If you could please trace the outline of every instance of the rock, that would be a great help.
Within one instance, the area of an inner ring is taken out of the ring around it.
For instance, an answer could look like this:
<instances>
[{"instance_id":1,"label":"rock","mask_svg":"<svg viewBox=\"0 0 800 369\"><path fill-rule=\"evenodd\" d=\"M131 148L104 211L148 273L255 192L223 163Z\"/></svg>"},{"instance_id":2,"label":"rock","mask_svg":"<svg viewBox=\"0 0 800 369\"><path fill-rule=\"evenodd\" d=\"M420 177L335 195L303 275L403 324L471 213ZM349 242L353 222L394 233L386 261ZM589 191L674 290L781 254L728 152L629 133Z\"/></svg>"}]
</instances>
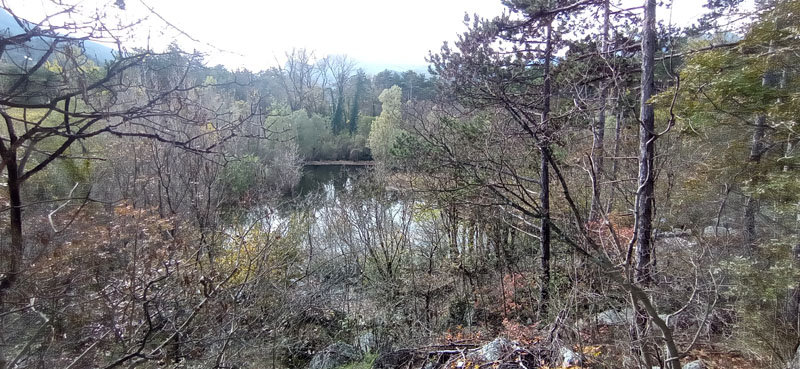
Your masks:
<instances>
[{"instance_id":1,"label":"rock","mask_svg":"<svg viewBox=\"0 0 800 369\"><path fill-rule=\"evenodd\" d=\"M706 365L704 364L702 360L696 360L686 364L681 368L684 369L707 369Z\"/></svg>"},{"instance_id":2,"label":"rock","mask_svg":"<svg viewBox=\"0 0 800 369\"><path fill-rule=\"evenodd\" d=\"M673 238L677 238L690 237L692 232L690 230L675 228L673 228L669 231L655 231L654 236L655 239L658 240Z\"/></svg>"},{"instance_id":3,"label":"rock","mask_svg":"<svg viewBox=\"0 0 800 369\"><path fill-rule=\"evenodd\" d=\"M737 230L726 227L706 226L701 234L705 237L722 237L735 236L739 233Z\"/></svg>"},{"instance_id":4,"label":"rock","mask_svg":"<svg viewBox=\"0 0 800 369\"><path fill-rule=\"evenodd\" d=\"M583 359L582 355L579 354L570 349L565 347L561 347L560 352L562 359L562 367L567 368L574 366L578 366L578 367L582 366Z\"/></svg>"},{"instance_id":5,"label":"rock","mask_svg":"<svg viewBox=\"0 0 800 369\"><path fill-rule=\"evenodd\" d=\"M791 362L787 364L787 369L800 369L800 346L798 346L796 350L793 358Z\"/></svg>"},{"instance_id":6,"label":"rock","mask_svg":"<svg viewBox=\"0 0 800 369\"><path fill-rule=\"evenodd\" d=\"M309 369L330 369L361 360L362 356L361 352L349 344L338 342L328 346L324 349L316 353L312 358L309 365Z\"/></svg>"},{"instance_id":7,"label":"rock","mask_svg":"<svg viewBox=\"0 0 800 369\"><path fill-rule=\"evenodd\" d=\"M363 353L371 353L377 349L377 340L375 336L372 332L366 332L358 337L356 344L359 350Z\"/></svg>"},{"instance_id":8,"label":"rock","mask_svg":"<svg viewBox=\"0 0 800 369\"><path fill-rule=\"evenodd\" d=\"M606 310L600 313L595 316L595 320L599 325L614 326L625 325L632 321L634 314L633 309L628 307L623 309L619 311L612 309Z\"/></svg>"},{"instance_id":9,"label":"rock","mask_svg":"<svg viewBox=\"0 0 800 369\"><path fill-rule=\"evenodd\" d=\"M470 354L469 357L473 359L479 359L483 361L495 361L499 360L508 353L521 347L515 342L507 340L507 339L499 337L486 344L476 351Z\"/></svg>"},{"instance_id":10,"label":"rock","mask_svg":"<svg viewBox=\"0 0 800 369\"><path fill-rule=\"evenodd\" d=\"M589 324L595 324L602 326L621 326L629 324L634 321L634 309L627 307L619 311L612 309L606 310L596 314L593 320L586 321L581 320L578 325L583 327ZM659 317L669 325L673 322L669 321L675 318L671 317L667 314L659 314Z\"/></svg>"}]
</instances>

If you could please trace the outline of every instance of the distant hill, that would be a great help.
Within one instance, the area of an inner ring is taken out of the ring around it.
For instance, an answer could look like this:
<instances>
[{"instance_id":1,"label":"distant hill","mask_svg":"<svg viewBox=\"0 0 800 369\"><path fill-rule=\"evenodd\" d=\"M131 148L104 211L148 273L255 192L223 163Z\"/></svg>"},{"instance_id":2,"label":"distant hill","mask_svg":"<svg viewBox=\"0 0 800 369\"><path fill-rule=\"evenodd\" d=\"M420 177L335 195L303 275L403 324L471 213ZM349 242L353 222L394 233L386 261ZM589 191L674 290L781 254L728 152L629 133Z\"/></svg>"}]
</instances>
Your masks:
<instances>
[{"instance_id":1,"label":"distant hill","mask_svg":"<svg viewBox=\"0 0 800 369\"><path fill-rule=\"evenodd\" d=\"M23 47L19 46L8 47L4 54L4 59L19 65L23 64L27 61L37 61L44 54L48 47L48 41L46 37L39 37L34 39ZM85 41L83 45L87 57L97 63L103 65L106 61L114 60L114 50L106 45L97 42L89 41ZM0 9L0 35L5 37L17 34L22 33L23 29L17 23L13 16L4 9Z\"/></svg>"}]
</instances>

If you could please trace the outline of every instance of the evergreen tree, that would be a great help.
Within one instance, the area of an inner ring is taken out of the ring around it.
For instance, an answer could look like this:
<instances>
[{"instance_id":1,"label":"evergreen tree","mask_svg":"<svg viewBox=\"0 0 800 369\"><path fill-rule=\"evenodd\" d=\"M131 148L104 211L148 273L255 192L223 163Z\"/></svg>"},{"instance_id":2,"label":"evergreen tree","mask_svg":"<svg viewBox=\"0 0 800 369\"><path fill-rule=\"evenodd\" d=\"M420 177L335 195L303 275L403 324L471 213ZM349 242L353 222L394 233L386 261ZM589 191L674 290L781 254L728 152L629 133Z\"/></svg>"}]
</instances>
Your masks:
<instances>
[{"instance_id":1,"label":"evergreen tree","mask_svg":"<svg viewBox=\"0 0 800 369\"><path fill-rule=\"evenodd\" d=\"M333 134L339 134L344 127L346 122L345 121L345 114L343 108L344 102L344 98L343 94L340 94L338 100L334 114L332 120L331 126Z\"/></svg>"},{"instance_id":2,"label":"evergreen tree","mask_svg":"<svg viewBox=\"0 0 800 369\"><path fill-rule=\"evenodd\" d=\"M352 106L350 111L349 130L351 135L355 133L358 127L359 105L359 101L363 92L363 87L366 77L363 70L359 70L356 75L356 83Z\"/></svg>"}]
</instances>

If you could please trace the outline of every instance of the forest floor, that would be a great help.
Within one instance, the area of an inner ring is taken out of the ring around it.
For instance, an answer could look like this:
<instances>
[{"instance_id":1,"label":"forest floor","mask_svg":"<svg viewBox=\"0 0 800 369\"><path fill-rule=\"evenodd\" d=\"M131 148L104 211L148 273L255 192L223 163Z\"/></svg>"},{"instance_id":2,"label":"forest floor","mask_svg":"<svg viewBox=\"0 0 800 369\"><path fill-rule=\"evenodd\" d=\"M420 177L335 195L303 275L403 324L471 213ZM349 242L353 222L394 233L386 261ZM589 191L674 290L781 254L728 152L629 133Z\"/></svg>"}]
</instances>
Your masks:
<instances>
[{"instance_id":1,"label":"forest floor","mask_svg":"<svg viewBox=\"0 0 800 369\"><path fill-rule=\"evenodd\" d=\"M706 365L708 369L739 369L768 368L775 367L775 365L752 358L739 351L726 349L720 345L709 345L702 345L692 350L691 353L682 361L687 362L698 360L702 360Z\"/></svg>"},{"instance_id":2,"label":"forest floor","mask_svg":"<svg viewBox=\"0 0 800 369\"><path fill-rule=\"evenodd\" d=\"M485 339L444 340L438 345L396 351L377 359L371 369L404 368L467 369L558 368L622 368L623 363L630 354L630 346L620 345L619 332L611 332L622 327L615 327L615 329L602 329L606 333L595 337L591 342L587 342L581 347L570 347L556 348L542 341L543 336L529 337L514 337L520 340L500 338L489 341ZM699 343L681 361L683 365L700 359L707 369L733 369L774 368L783 367L778 363L770 362L731 348L723 342L716 343Z\"/></svg>"}]
</instances>

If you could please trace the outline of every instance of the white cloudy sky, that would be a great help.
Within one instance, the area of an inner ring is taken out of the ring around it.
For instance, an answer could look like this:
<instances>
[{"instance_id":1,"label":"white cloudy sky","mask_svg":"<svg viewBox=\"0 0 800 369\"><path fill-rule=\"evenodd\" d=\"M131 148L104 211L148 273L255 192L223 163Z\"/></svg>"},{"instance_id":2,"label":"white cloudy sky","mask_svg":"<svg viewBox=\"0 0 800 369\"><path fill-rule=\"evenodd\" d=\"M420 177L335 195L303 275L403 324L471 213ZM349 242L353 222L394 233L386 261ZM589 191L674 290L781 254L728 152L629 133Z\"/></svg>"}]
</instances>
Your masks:
<instances>
[{"instance_id":1,"label":"white cloudy sky","mask_svg":"<svg viewBox=\"0 0 800 369\"><path fill-rule=\"evenodd\" d=\"M201 43L193 43L173 30L162 28L163 22L150 13L148 25L140 27L137 33L138 43L148 39L152 46L161 47L177 37L182 46L209 52L208 61L212 64L221 63L233 68L243 66L255 70L266 69L293 47L304 47L316 51L316 55L335 54L347 54L362 63L386 65L423 65L429 50L438 50L444 40L455 40L457 34L464 30L463 20L465 12L490 17L501 14L503 7L498 0L263 0L126 0L127 10L121 13L122 18L135 19L149 14L145 4L153 9L166 20ZM688 24L702 13L702 0L675 0L671 14L666 10L660 12L660 17L666 20L671 16L673 23ZM34 20L51 10L50 0L2 0L18 14ZM83 5L109 2L107 0L82 0ZM625 0L625 6L635 6L642 1Z\"/></svg>"}]
</instances>

